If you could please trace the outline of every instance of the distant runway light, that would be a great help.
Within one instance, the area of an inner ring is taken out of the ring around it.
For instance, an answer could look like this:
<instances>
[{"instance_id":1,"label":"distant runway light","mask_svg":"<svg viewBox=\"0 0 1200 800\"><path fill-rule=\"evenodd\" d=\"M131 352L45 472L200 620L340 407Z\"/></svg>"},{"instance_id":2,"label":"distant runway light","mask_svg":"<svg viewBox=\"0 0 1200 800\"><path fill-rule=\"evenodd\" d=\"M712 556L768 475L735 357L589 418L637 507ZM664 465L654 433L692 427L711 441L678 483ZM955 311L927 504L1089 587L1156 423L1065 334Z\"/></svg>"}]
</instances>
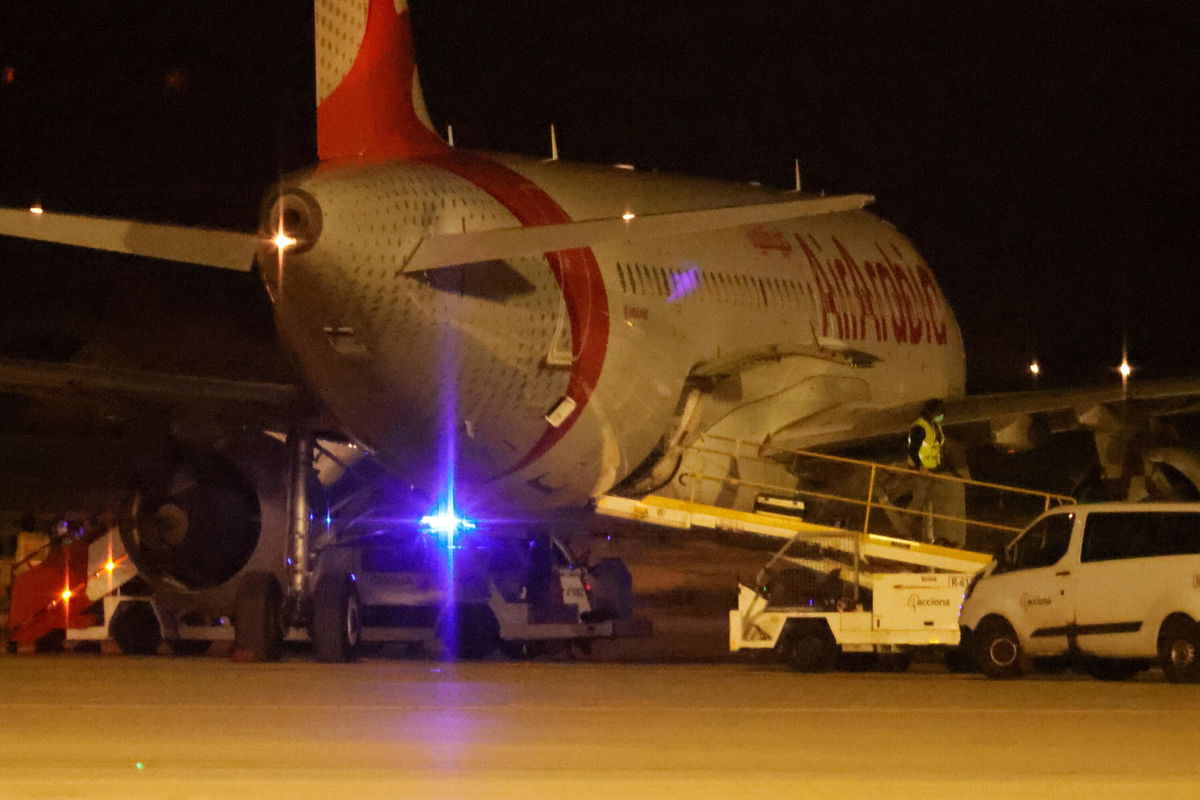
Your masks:
<instances>
[{"instance_id":1,"label":"distant runway light","mask_svg":"<svg viewBox=\"0 0 1200 800\"><path fill-rule=\"evenodd\" d=\"M1123 358L1122 362L1118 368L1118 371L1122 377L1122 378L1127 380L1130 376L1132 372L1132 368L1126 359Z\"/></svg>"},{"instance_id":2,"label":"distant runway light","mask_svg":"<svg viewBox=\"0 0 1200 800\"><path fill-rule=\"evenodd\" d=\"M4 84L9 85L15 82L16 78L16 71L14 66L7 66L3 69L2 80Z\"/></svg>"},{"instance_id":3,"label":"distant runway light","mask_svg":"<svg viewBox=\"0 0 1200 800\"><path fill-rule=\"evenodd\" d=\"M35 204L28 209L31 213L39 215L44 213L44 209L39 204Z\"/></svg>"},{"instance_id":4,"label":"distant runway light","mask_svg":"<svg viewBox=\"0 0 1200 800\"><path fill-rule=\"evenodd\" d=\"M622 216L622 219L628 222L632 220L636 217L636 214L630 211L626 211Z\"/></svg>"},{"instance_id":5,"label":"distant runway light","mask_svg":"<svg viewBox=\"0 0 1200 800\"><path fill-rule=\"evenodd\" d=\"M1030 363L1029 368L1030 373L1035 377L1039 376L1041 370L1039 362L1035 360Z\"/></svg>"},{"instance_id":6,"label":"distant runway light","mask_svg":"<svg viewBox=\"0 0 1200 800\"><path fill-rule=\"evenodd\" d=\"M630 171L631 170L635 170L636 168L634 165L626 163L619 163L612 165L617 169Z\"/></svg>"}]
</instances>

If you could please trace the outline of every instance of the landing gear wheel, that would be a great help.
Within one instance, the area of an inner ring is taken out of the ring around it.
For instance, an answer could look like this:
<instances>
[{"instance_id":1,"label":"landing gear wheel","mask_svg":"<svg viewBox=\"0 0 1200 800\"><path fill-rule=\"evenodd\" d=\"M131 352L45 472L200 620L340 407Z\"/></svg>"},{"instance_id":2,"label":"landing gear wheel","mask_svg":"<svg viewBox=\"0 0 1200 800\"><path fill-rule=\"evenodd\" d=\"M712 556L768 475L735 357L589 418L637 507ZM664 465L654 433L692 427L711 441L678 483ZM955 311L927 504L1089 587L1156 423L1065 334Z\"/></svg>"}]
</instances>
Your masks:
<instances>
[{"instance_id":1,"label":"landing gear wheel","mask_svg":"<svg viewBox=\"0 0 1200 800\"><path fill-rule=\"evenodd\" d=\"M913 654L910 652L891 652L880 654L878 658L878 666L880 671L891 673L902 673L908 671L913 659Z\"/></svg>"},{"instance_id":2,"label":"landing gear wheel","mask_svg":"<svg viewBox=\"0 0 1200 800\"><path fill-rule=\"evenodd\" d=\"M439 624L438 634L443 646L444 651L450 658L465 660L478 660L486 657L494 651L500 642L499 626L491 610L485 606L459 606L451 609L449 614Z\"/></svg>"},{"instance_id":3,"label":"landing gear wheel","mask_svg":"<svg viewBox=\"0 0 1200 800\"><path fill-rule=\"evenodd\" d=\"M209 650L211 645L211 641L202 639L173 639L168 641L168 646L171 652L176 656L195 657L206 655Z\"/></svg>"},{"instance_id":4,"label":"landing gear wheel","mask_svg":"<svg viewBox=\"0 0 1200 800\"><path fill-rule=\"evenodd\" d=\"M978 668L987 677L995 679L1011 679L1020 677L1023 673L1022 662L1022 649L1018 638L1010 625L1003 620L993 619L984 622L972 638Z\"/></svg>"},{"instance_id":5,"label":"landing gear wheel","mask_svg":"<svg viewBox=\"0 0 1200 800\"><path fill-rule=\"evenodd\" d=\"M360 604L354 582L346 574L329 574L320 579L313 596L313 618L312 633L315 657L318 661L343 663L356 660L360 654L362 629Z\"/></svg>"},{"instance_id":6,"label":"landing gear wheel","mask_svg":"<svg viewBox=\"0 0 1200 800\"><path fill-rule=\"evenodd\" d=\"M1087 663L1087 671L1093 678L1106 681L1120 681L1129 680L1141 670L1141 664L1135 661L1116 659L1096 659Z\"/></svg>"},{"instance_id":7,"label":"landing gear wheel","mask_svg":"<svg viewBox=\"0 0 1200 800\"><path fill-rule=\"evenodd\" d=\"M236 596L234 621L235 637L235 656L256 661L277 661L281 657L283 634L283 598L279 583L270 572L250 572L241 579Z\"/></svg>"},{"instance_id":8,"label":"landing gear wheel","mask_svg":"<svg viewBox=\"0 0 1200 800\"><path fill-rule=\"evenodd\" d=\"M1167 622L1160 634L1158 642L1159 663L1168 679L1173 682L1186 683L1200 683L1200 626L1190 620L1179 618Z\"/></svg>"},{"instance_id":9,"label":"landing gear wheel","mask_svg":"<svg viewBox=\"0 0 1200 800\"><path fill-rule=\"evenodd\" d=\"M837 659L839 649L826 629L813 625L807 625L800 627L795 627L785 635L778 646L786 663L795 671L810 673L825 672L833 667Z\"/></svg>"},{"instance_id":10,"label":"landing gear wheel","mask_svg":"<svg viewBox=\"0 0 1200 800\"><path fill-rule=\"evenodd\" d=\"M134 601L120 603L114 613L110 628L110 633L122 653L128 655L151 655L156 653L162 640L160 625L153 609L148 602Z\"/></svg>"}]
</instances>

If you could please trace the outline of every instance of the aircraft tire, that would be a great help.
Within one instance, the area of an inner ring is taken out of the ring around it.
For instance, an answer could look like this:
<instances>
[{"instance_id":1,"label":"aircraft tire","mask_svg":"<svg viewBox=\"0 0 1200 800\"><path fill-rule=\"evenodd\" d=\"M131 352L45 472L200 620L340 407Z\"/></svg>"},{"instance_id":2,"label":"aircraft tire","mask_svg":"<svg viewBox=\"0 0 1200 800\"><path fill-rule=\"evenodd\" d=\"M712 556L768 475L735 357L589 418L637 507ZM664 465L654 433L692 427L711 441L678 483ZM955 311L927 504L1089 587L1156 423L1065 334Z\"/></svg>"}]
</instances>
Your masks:
<instances>
[{"instance_id":1,"label":"aircraft tire","mask_svg":"<svg viewBox=\"0 0 1200 800\"><path fill-rule=\"evenodd\" d=\"M156 653L162 641L161 628L153 608L148 602L138 601L127 601L120 603L114 613L110 628L110 633L122 653L128 655L152 655Z\"/></svg>"},{"instance_id":2,"label":"aircraft tire","mask_svg":"<svg viewBox=\"0 0 1200 800\"><path fill-rule=\"evenodd\" d=\"M277 661L281 657L283 634L283 599L279 583L270 572L249 572L241 579L236 596L234 623L235 642L234 647L235 658L239 657L255 661Z\"/></svg>"},{"instance_id":3,"label":"aircraft tire","mask_svg":"<svg viewBox=\"0 0 1200 800\"><path fill-rule=\"evenodd\" d=\"M315 657L319 662L344 663L356 660L361 652L361 611L357 594L353 583L346 574L327 574L319 581L313 596L313 615L312 634Z\"/></svg>"}]
</instances>

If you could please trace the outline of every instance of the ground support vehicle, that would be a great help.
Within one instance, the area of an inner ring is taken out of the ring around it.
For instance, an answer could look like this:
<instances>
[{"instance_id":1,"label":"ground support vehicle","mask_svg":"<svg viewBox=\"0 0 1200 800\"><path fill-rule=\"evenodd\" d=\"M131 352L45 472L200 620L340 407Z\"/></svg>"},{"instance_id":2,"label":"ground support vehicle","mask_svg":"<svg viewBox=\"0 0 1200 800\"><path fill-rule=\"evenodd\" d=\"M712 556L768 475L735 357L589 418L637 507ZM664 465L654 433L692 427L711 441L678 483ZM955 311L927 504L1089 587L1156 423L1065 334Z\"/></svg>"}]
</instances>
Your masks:
<instances>
[{"instance_id":1,"label":"ground support vehicle","mask_svg":"<svg viewBox=\"0 0 1200 800\"><path fill-rule=\"evenodd\" d=\"M789 515L759 511L746 512L652 496L636 500L608 496L599 500L598 509L607 514L683 529L699 528L776 538L784 542L753 583L738 586L738 607L729 612L730 651L774 650L792 667L801 671L820 671L839 666L850 669L877 664L884 669L905 670L917 646L955 647L959 642L958 613L963 593L971 577L989 563L990 555L813 524Z\"/></svg>"},{"instance_id":2,"label":"ground support vehicle","mask_svg":"<svg viewBox=\"0 0 1200 800\"><path fill-rule=\"evenodd\" d=\"M370 645L393 642L421 645L437 642L446 654L463 659L483 658L498 648L511 657L522 658L600 638L649 634L649 622L634 616L632 580L620 559L606 559L591 568L578 562L564 543L548 534L517 531L471 531L452 536L401 526L341 542L322 551L314 587L311 631L316 657L325 661L350 661Z\"/></svg>"},{"instance_id":3,"label":"ground support vehicle","mask_svg":"<svg viewBox=\"0 0 1200 800\"><path fill-rule=\"evenodd\" d=\"M982 672L992 678L1014 678L1031 669L1072 666L1103 680L1124 680L1157 663L1172 682L1200 682L1200 503L1099 503L1053 509L1035 520L969 588L960 619L963 638Z\"/></svg>"},{"instance_id":4,"label":"ground support vehicle","mask_svg":"<svg viewBox=\"0 0 1200 800\"><path fill-rule=\"evenodd\" d=\"M324 547L312 562L316 565L305 610L309 625L284 627L282 615L266 620L275 630L256 637L273 644L265 656L277 659L283 641L312 641L318 660L351 661L371 646L390 642L440 646L447 655L468 659L485 657L498 648L517 659L602 638L649 634L649 622L633 615L632 580L619 559L605 559L591 567L580 564L561 541L546 534L474 532L453 542L413 525L400 525ZM51 629L64 630L67 642L115 642L123 654L156 654L164 642L177 655L203 655L214 642L235 643L235 626L229 616L205 617L166 602L146 588L115 530L84 547L77 547L70 578L54 565L29 577L29 591L18 594L20 608L30 606L25 638L43 636ZM264 581L263 593L278 585L273 581Z\"/></svg>"}]
</instances>

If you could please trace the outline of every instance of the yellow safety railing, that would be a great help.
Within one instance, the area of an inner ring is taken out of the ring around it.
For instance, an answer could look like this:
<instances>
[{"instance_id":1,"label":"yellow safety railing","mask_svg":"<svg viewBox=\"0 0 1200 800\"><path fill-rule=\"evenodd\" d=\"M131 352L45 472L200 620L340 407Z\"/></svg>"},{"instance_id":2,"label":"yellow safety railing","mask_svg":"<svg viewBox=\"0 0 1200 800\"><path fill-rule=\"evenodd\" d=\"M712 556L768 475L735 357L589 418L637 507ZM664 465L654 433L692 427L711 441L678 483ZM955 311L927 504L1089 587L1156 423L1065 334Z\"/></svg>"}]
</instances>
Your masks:
<instances>
[{"instance_id":1,"label":"yellow safety railing","mask_svg":"<svg viewBox=\"0 0 1200 800\"><path fill-rule=\"evenodd\" d=\"M1070 496L965 478L951 473L920 471L904 467L804 450L782 448L771 445L705 434L689 450L737 459L759 459L785 463L792 473L799 474L806 462L836 469L862 471L858 478L842 476L844 484L866 486L862 496L839 494L799 485L775 485L733 477L727 473L710 475L692 471L681 476L685 482L691 482L693 501L703 482L716 482L730 486L744 486L769 496L818 500L845 509L854 509L863 519L853 521L864 533L885 533L876 512L884 512L892 534L909 532L896 530L899 519L916 519L924 535L907 537L935 541L931 532L936 523L983 529L1007 538L1023 529L1032 518L1051 507L1076 502ZM918 482L927 482L928 494L934 497L962 497L965 511L967 495L971 495L977 509L993 508L992 519L953 513L937 508L916 508L894 504L883 488L901 486L915 487ZM843 512L840 522L850 523ZM1008 513L997 513L1006 506Z\"/></svg>"}]
</instances>

